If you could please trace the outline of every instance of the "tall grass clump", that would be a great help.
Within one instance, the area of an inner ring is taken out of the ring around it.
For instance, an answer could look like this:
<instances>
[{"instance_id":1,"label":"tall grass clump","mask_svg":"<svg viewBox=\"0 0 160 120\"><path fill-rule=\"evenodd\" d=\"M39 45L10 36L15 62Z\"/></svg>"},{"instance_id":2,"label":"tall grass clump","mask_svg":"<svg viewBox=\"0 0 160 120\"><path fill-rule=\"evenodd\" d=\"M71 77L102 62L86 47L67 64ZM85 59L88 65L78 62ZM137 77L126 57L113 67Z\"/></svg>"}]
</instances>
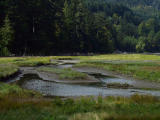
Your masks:
<instances>
[{"instance_id":1,"label":"tall grass clump","mask_svg":"<svg viewBox=\"0 0 160 120\"><path fill-rule=\"evenodd\" d=\"M4 83L0 82L0 98L11 97L29 97L42 96L38 93L33 91L23 89L16 85L11 85Z\"/></svg>"}]
</instances>

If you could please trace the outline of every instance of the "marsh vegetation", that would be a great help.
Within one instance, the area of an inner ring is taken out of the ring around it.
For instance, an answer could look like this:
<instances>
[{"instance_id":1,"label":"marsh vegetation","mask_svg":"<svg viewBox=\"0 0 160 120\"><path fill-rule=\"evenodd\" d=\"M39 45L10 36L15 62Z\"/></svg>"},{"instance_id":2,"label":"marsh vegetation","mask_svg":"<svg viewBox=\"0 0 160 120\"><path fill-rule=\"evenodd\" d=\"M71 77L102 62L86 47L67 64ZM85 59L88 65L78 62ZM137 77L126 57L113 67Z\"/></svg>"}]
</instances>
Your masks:
<instances>
[{"instance_id":1,"label":"marsh vegetation","mask_svg":"<svg viewBox=\"0 0 160 120\"><path fill-rule=\"evenodd\" d=\"M0 120L19 120L23 119L25 120L29 119L40 120L49 119L60 120L115 120L120 119L127 120L134 119L138 120L147 119L160 119L159 112L160 100L158 96L159 91L158 87L155 91L149 87L147 88L142 88L138 90L132 86L132 79L127 81L127 79L123 80L123 77L133 78L139 81L152 82L149 85L157 84L159 84L159 74L160 58L159 56L151 55L129 54L131 55L108 55L86 56L67 56L69 57L62 56L40 57L28 57L0 58L0 66L1 79L6 82L10 81L12 83L0 83ZM76 85L68 83L55 83L52 81L45 81L36 73L43 73L41 72L58 75L58 79L75 81L80 78L84 81L88 79L87 77L90 76L94 77L102 83L100 84L83 85L83 84ZM19 69L22 73L18 75L20 76L12 81L12 79L4 79L18 71ZM50 96L44 95L45 90L48 93L54 91ZM115 75L121 76L121 78L116 79ZM58 95L62 97L51 96L52 95ZM108 76L106 74L115 73ZM99 92L105 93L100 95ZM68 66L67 61L70 61ZM148 94L153 93L153 96ZM75 63L72 63L73 59ZM91 71L95 69L97 71ZM18 82L13 82L18 80Z\"/></svg>"},{"instance_id":2,"label":"marsh vegetation","mask_svg":"<svg viewBox=\"0 0 160 120\"><path fill-rule=\"evenodd\" d=\"M159 114L160 110L159 108L160 103L159 99L156 98L151 96L143 96L135 95L129 98L119 97L110 97L102 98L100 95L96 100L92 97L75 99L69 99L61 100L60 98L56 98L52 100L48 98L48 100L43 98L33 99L29 98L29 97L24 99L23 97L17 101L12 101L14 100L7 98L9 97L3 97L5 98L1 99L0 106L1 107L0 112L0 119L3 120L22 120L22 119L26 120L30 119L39 120L46 120L44 119L51 120L98 120L96 119L103 120L118 120L116 119L125 120L135 119L138 120L148 119L153 120L158 119L160 118Z\"/></svg>"}]
</instances>

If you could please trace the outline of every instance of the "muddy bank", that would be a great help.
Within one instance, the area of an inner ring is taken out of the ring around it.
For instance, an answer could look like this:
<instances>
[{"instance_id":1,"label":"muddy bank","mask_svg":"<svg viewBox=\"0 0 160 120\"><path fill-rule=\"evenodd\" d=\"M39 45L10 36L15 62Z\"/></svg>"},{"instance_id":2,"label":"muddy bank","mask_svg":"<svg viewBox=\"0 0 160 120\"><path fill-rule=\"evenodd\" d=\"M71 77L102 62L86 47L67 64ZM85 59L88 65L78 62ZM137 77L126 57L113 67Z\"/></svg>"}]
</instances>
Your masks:
<instances>
[{"instance_id":1,"label":"muddy bank","mask_svg":"<svg viewBox=\"0 0 160 120\"><path fill-rule=\"evenodd\" d=\"M106 83L110 83L109 82L113 83L113 82L117 83L115 82L122 83L127 83L131 85L135 88L145 88L143 89L147 88L146 89L148 88L153 89L151 88L156 89L160 89L160 83L151 82L140 80L133 79L132 77L124 76L126 75L119 74L109 71L104 70L102 69L91 67L75 67L72 69L79 71L79 72L94 73L98 73L105 76L113 76L113 78L105 80L102 80ZM115 78L117 79L114 79Z\"/></svg>"},{"instance_id":2,"label":"muddy bank","mask_svg":"<svg viewBox=\"0 0 160 120\"><path fill-rule=\"evenodd\" d=\"M36 72L35 67L20 67L19 69L19 73L14 76L15 77L10 78L6 81L3 82L10 83L11 83L21 80L22 77L26 74L37 74L37 70Z\"/></svg>"},{"instance_id":3,"label":"muddy bank","mask_svg":"<svg viewBox=\"0 0 160 120\"><path fill-rule=\"evenodd\" d=\"M122 89L108 88L104 85L103 81L101 85L91 84L93 85L85 84L69 84L53 82L45 80L44 80L37 74L35 73L33 74L29 72L33 71L31 72L35 71L31 68L27 68L25 72L28 74L23 74L19 79L15 79L11 82L13 82L21 86L22 88L32 90L37 91L41 93L45 96L54 96L67 97L71 97L90 96L99 96L99 95L104 97L107 96L122 96L127 97L136 94L146 95L147 94L155 96L160 96L160 92L158 91L143 90L133 89Z\"/></svg>"},{"instance_id":4,"label":"muddy bank","mask_svg":"<svg viewBox=\"0 0 160 120\"><path fill-rule=\"evenodd\" d=\"M85 83L83 84L88 83L99 83L101 82L97 79L91 76L87 75L87 78L85 79L78 79L74 80L64 79L59 79L58 75L54 74L55 73L41 72L37 72L37 73L39 76L41 78L45 81L55 82L60 83L68 83L77 84L75 83L80 84Z\"/></svg>"},{"instance_id":5,"label":"muddy bank","mask_svg":"<svg viewBox=\"0 0 160 120\"><path fill-rule=\"evenodd\" d=\"M37 74L41 80L60 83L77 84L83 84L83 83L85 84L100 83L100 81L92 76L87 75L87 79L78 79L74 80L60 79L59 78L57 74L46 72L40 72L36 70L36 67L21 67L20 70L20 74L17 74L17 77L13 76L16 78L12 79L14 78L11 78L7 81L8 83L17 81L21 79L21 77L22 77L27 74ZM51 67L53 67L52 65Z\"/></svg>"}]
</instances>

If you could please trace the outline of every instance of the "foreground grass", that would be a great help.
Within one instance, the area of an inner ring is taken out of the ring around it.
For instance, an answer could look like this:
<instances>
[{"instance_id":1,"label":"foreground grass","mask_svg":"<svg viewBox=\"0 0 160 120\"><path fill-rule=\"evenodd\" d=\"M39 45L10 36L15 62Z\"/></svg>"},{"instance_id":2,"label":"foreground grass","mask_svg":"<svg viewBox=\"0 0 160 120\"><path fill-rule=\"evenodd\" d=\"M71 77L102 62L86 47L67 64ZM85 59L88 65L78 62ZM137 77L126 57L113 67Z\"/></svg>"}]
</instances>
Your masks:
<instances>
[{"instance_id":1,"label":"foreground grass","mask_svg":"<svg viewBox=\"0 0 160 120\"><path fill-rule=\"evenodd\" d=\"M0 80L1 80L10 76L18 72L18 70L19 70L17 66L10 64L0 64Z\"/></svg>"},{"instance_id":2,"label":"foreground grass","mask_svg":"<svg viewBox=\"0 0 160 120\"><path fill-rule=\"evenodd\" d=\"M38 71L42 72L46 72L53 73L58 75L60 79L64 79L73 80L82 79L82 80L87 78L87 74L75 71L73 71L73 70L68 68L64 69L53 68L49 67L41 67L37 69Z\"/></svg>"},{"instance_id":3,"label":"foreground grass","mask_svg":"<svg viewBox=\"0 0 160 120\"><path fill-rule=\"evenodd\" d=\"M30 101L24 101L20 98L19 101L15 101L8 99L1 99L0 102L0 119L3 120L57 120L143 120L147 119L152 120L156 120L160 119L160 114L159 116L160 108L160 100L157 98L150 96L143 96L135 95L129 98L117 97L109 97L105 98L99 97L96 99L91 97L87 98L80 98L75 100L71 99L62 100L58 98L48 101L44 100Z\"/></svg>"}]
</instances>

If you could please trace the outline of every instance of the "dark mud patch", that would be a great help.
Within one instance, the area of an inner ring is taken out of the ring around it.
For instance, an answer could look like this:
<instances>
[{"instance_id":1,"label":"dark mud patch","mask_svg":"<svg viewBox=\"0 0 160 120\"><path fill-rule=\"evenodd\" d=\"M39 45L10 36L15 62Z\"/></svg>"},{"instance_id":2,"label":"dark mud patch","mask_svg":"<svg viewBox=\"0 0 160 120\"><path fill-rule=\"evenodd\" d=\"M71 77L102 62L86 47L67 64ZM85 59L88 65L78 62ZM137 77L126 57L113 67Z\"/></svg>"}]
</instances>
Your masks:
<instances>
[{"instance_id":1,"label":"dark mud patch","mask_svg":"<svg viewBox=\"0 0 160 120\"><path fill-rule=\"evenodd\" d=\"M95 78L102 79L112 78L116 78L116 77L104 75L100 73L86 73L88 74L95 77Z\"/></svg>"},{"instance_id":2,"label":"dark mud patch","mask_svg":"<svg viewBox=\"0 0 160 120\"><path fill-rule=\"evenodd\" d=\"M25 74L19 79L21 80L16 81L16 84L20 86L23 86L21 85L25 84L25 82L32 80L42 80L42 78L40 78L37 74L33 74L29 73L31 74Z\"/></svg>"},{"instance_id":3,"label":"dark mud patch","mask_svg":"<svg viewBox=\"0 0 160 120\"><path fill-rule=\"evenodd\" d=\"M67 58L63 57L65 58L58 58L58 60L76 60L72 58Z\"/></svg>"},{"instance_id":4,"label":"dark mud patch","mask_svg":"<svg viewBox=\"0 0 160 120\"><path fill-rule=\"evenodd\" d=\"M107 86L109 88L117 88L124 89L135 88L133 86L126 83L125 84L117 83L108 83Z\"/></svg>"}]
</instances>

